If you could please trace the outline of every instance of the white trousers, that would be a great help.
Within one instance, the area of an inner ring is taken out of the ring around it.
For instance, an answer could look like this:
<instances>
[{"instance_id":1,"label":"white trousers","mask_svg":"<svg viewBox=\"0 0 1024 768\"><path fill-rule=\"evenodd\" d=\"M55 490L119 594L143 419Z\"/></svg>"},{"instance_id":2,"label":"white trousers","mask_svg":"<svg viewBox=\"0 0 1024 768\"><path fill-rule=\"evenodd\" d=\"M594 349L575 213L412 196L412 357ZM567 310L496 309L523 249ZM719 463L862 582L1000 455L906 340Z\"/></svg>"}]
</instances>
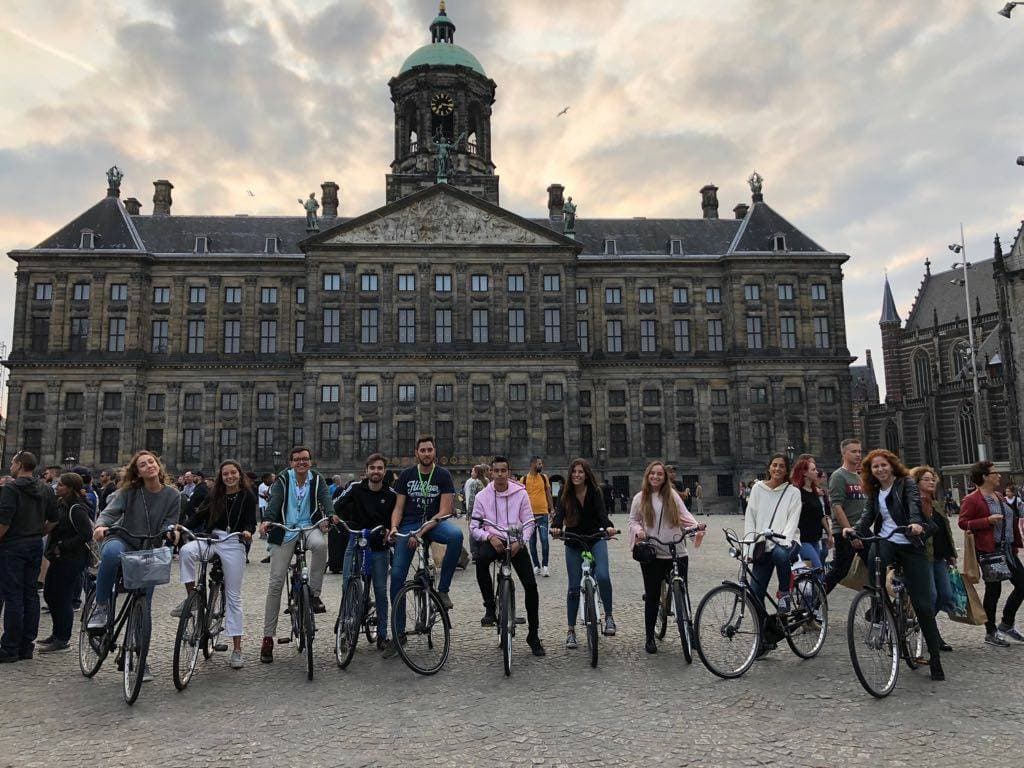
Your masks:
<instances>
[{"instance_id":1,"label":"white trousers","mask_svg":"<svg viewBox=\"0 0 1024 768\"><path fill-rule=\"evenodd\" d=\"M201 546L204 557L212 557L214 553L220 557L223 571L226 601L225 612L225 624L226 632L229 637L239 637L243 635L243 618L241 592L245 565L245 546L236 536L228 540L211 544L194 540L183 546L180 551L180 579L182 583L190 583L195 581ZM215 530L213 535L218 538L227 535L225 531Z\"/></svg>"}]
</instances>

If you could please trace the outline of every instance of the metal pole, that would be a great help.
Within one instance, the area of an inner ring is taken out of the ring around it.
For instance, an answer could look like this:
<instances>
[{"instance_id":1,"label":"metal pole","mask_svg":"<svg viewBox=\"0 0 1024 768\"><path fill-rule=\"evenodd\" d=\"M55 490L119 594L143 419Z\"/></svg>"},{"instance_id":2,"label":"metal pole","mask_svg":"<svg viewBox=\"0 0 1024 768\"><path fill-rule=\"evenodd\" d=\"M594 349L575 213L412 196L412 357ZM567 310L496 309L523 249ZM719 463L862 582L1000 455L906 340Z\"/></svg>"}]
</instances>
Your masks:
<instances>
[{"instance_id":1,"label":"metal pole","mask_svg":"<svg viewBox=\"0 0 1024 768\"><path fill-rule=\"evenodd\" d=\"M6 403L7 405L7 391L6 387L7 369L5 365L0 365L0 418L6 418L7 414ZM8 350L6 342L0 342L0 361L6 361Z\"/></svg>"},{"instance_id":2,"label":"metal pole","mask_svg":"<svg viewBox=\"0 0 1024 768\"><path fill-rule=\"evenodd\" d=\"M976 357L975 339L973 330L972 311L970 299L968 276L968 266L963 227L961 222L961 260L964 282L971 360L974 409L974 415L977 437L977 452L979 461L988 460L987 444L983 437L981 417L980 398Z\"/></svg>"}]
</instances>

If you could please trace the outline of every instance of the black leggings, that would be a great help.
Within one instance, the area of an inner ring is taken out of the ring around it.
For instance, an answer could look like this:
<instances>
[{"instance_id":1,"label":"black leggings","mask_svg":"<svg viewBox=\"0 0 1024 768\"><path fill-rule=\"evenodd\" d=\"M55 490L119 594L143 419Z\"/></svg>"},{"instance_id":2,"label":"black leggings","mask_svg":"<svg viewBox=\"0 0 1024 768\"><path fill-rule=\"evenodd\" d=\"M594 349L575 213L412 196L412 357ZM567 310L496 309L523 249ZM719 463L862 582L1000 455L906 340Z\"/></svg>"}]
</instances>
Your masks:
<instances>
[{"instance_id":1,"label":"black leggings","mask_svg":"<svg viewBox=\"0 0 1024 768\"><path fill-rule=\"evenodd\" d=\"M1016 614L1024 598L1024 572L1019 569L1013 568L1009 582L1012 590L1005 603L1002 615L1002 622L1005 626L1013 627ZM1002 591L1002 581L993 582L985 582L985 589L983 603L986 614L986 630L990 633L997 629L995 619L997 607Z\"/></svg>"},{"instance_id":2,"label":"black leggings","mask_svg":"<svg viewBox=\"0 0 1024 768\"><path fill-rule=\"evenodd\" d=\"M659 558L649 563L640 563L643 579L645 593L644 597L645 603L644 613L646 637L651 639L654 635L654 629L658 614L661 591L661 584L672 569L672 560L667 558L663 559ZM682 578L686 580L688 572L688 557L679 558L679 568Z\"/></svg>"}]
</instances>

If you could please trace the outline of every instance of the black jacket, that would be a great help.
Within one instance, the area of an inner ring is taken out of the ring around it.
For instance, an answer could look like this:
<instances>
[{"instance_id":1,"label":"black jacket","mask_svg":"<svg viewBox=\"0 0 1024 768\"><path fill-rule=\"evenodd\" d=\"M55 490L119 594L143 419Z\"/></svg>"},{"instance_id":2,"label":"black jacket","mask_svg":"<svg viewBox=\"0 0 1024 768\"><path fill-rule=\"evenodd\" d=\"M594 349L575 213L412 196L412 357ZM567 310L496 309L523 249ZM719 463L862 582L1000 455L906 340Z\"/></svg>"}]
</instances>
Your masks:
<instances>
[{"instance_id":1,"label":"black jacket","mask_svg":"<svg viewBox=\"0 0 1024 768\"><path fill-rule=\"evenodd\" d=\"M257 520L257 500L254 492L240 490L233 501L226 497L211 520L210 514L212 498L208 495L194 511L189 514L185 521L185 526L194 531L203 530L210 534L214 530L222 530L228 533L247 532L251 533L255 531Z\"/></svg>"},{"instance_id":2,"label":"black jacket","mask_svg":"<svg viewBox=\"0 0 1024 768\"><path fill-rule=\"evenodd\" d=\"M581 536L593 535L601 528L609 528L613 526L603 499L603 492L588 487L582 508L578 512L578 518L575 524L565 528L566 502L561 503L557 508L550 527L562 529ZM567 542L566 546L572 546L574 542ZM574 497L570 503L575 505L576 501Z\"/></svg>"},{"instance_id":3,"label":"black jacket","mask_svg":"<svg viewBox=\"0 0 1024 768\"><path fill-rule=\"evenodd\" d=\"M368 529L383 525L385 530L370 539L371 549L381 551L385 549L384 537L390 527L391 517L397 498L395 491L388 485L383 485L380 491L370 490L368 480L350 483L334 502L334 513L354 530Z\"/></svg>"},{"instance_id":4,"label":"black jacket","mask_svg":"<svg viewBox=\"0 0 1024 768\"><path fill-rule=\"evenodd\" d=\"M894 522L899 526L919 524L924 530L923 538L908 537L917 547L924 547L923 539L933 534L936 524L924 516L921 509L919 490L914 480L909 477L896 478L891 488L887 501L887 506ZM861 517L855 528L859 535L867 536L873 533L877 534L881 530L882 518L878 501L879 491L875 489L866 494L865 506Z\"/></svg>"},{"instance_id":5,"label":"black jacket","mask_svg":"<svg viewBox=\"0 0 1024 768\"><path fill-rule=\"evenodd\" d=\"M42 481L29 477L19 477L13 483L9 482L0 489L0 523L10 527L0 541L0 545L23 539L42 538L45 524L58 522L57 500L53 490Z\"/></svg>"},{"instance_id":6,"label":"black jacket","mask_svg":"<svg viewBox=\"0 0 1024 768\"><path fill-rule=\"evenodd\" d=\"M70 560L87 558L88 552L88 541L92 538L93 526L89 511L89 505L83 500L74 502L70 508L62 501L58 502L59 517L56 527L48 534L46 556L49 560L61 559Z\"/></svg>"}]
</instances>

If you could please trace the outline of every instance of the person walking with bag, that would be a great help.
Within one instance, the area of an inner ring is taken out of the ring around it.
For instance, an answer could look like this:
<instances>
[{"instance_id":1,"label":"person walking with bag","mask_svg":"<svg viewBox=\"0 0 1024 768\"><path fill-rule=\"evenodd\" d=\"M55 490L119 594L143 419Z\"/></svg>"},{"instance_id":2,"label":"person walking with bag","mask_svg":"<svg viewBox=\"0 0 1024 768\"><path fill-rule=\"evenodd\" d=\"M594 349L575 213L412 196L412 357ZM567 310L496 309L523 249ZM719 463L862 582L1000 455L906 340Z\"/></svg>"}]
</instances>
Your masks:
<instances>
[{"instance_id":1,"label":"person walking with bag","mask_svg":"<svg viewBox=\"0 0 1024 768\"><path fill-rule=\"evenodd\" d=\"M985 586L983 601L986 614L986 632L985 643L1000 647L1010 646L1007 638L1024 643L1024 635L1014 627L1015 616L1024 598L1024 569L1017 555L1022 545L1018 516L997 491L1002 478L991 461L980 461L971 467L971 480L977 489L963 498L958 523L960 528L973 534L977 556ZM1004 605L1001 622L996 626L995 615L1002 590L1002 581L1010 581L1012 591Z\"/></svg>"}]
</instances>

